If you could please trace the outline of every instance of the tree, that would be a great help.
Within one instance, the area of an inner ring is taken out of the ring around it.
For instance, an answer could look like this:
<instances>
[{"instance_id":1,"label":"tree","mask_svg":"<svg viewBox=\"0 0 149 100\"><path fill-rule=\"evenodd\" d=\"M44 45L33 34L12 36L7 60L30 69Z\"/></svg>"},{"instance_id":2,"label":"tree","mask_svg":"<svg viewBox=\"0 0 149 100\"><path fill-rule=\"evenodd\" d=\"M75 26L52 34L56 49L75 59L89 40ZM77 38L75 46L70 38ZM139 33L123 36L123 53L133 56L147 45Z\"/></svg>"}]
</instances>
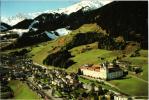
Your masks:
<instances>
[{"instance_id":1,"label":"tree","mask_svg":"<svg viewBox=\"0 0 149 100\"><path fill-rule=\"evenodd\" d=\"M102 86L99 85L98 87L99 91L98 89L98 95L103 94Z\"/></svg>"},{"instance_id":2,"label":"tree","mask_svg":"<svg viewBox=\"0 0 149 100\"><path fill-rule=\"evenodd\" d=\"M132 66L128 66L128 70L131 71L132 71Z\"/></svg>"},{"instance_id":3,"label":"tree","mask_svg":"<svg viewBox=\"0 0 149 100\"><path fill-rule=\"evenodd\" d=\"M51 93L53 97L55 92L55 91L52 87L52 93Z\"/></svg>"},{"instance_id":4,"label":"tree","mask_svg":"<svg viewBox=\"0 0 149 100\"><path fill-rule=\"evenodd\" d=\"M112 61L114 68L117 64L116 63L116 59L112 59L114 60Z\"/></svg>"},{"instance_id":5,"label":"tree","mask_svg":"<svg viewBox=\"0 0 149 100\"><path fill-rule=\"evenodd\" d=\"M89 94L91 95L89 96L94 96L95 91L94 86L95 88L95 83L91 83L91 89Z\"/></svg>"},{"instance_id":6,"label":"tree","mask_svg":"<svg viewBox=\"0 0 149 100\"><path fill-rule=\"evenodd\" d=\"M136 67L134 68L133 69L133 70L136 74L142 72L143 71L141 67Z\"/></svg>"},{"instance_id":7,"label":"tree","mask_svg":"<svg viewBox=\"0 0 149 100\"><path fill-rule=\"evenodd\" d=\"M78 70L78 74L81 75L83 74L81 70L80 71L80 67Z\"/></svg>"},{"instance_id":8,"label":"tree","mask_svg":"<svg viewBox=\"0 0 149 100\"><path fill-rule=\"evenodd\" d=\"M88 94L85 92L83 92L82 95L82 97L87 98Z\"/></svg>"}]
</instances>

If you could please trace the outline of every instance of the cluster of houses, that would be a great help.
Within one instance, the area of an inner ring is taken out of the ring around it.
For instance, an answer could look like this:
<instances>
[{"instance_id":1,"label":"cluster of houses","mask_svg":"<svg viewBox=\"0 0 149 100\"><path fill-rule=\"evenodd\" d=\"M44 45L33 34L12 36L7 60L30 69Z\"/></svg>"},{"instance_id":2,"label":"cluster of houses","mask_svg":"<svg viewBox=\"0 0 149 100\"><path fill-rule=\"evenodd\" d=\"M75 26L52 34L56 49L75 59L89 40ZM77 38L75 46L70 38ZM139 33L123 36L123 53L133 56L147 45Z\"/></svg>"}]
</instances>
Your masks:
<instances>
[{"instance_id":1,"label":"cluster of houses","mask_svg":"<svg viewBox=\"0 0 149 100\"><path fill-rule=\"evenodd\" d=\"M41 89L45 90L45 91L47 94L50 93L49 95L51 95L55 97L62 97L63 94L63 97L67 97L69 92L73 91L74 89L78 89L81 85L81 84L77 78L77 74L73 73L70 74L70 75L65 72L66 71L56 69L54 70L47 70L43 73L42 74L41 70L37 72L34 76L30 77L29 80Z\"/></svg>"},{"instance_id":2,"label":"cluster of houses","mask_svg":"<svg viewBox=\"0 0 149 100\"><path fill-rule=\"evenodd\" d=\"M94 86L90 83L85 83L81 82L78 78L79 77L78 75L74 73L68 74L63 70L59 70L57 69L49 70L47 69L43 72L45 73L41 73L44 71L42 70L37 71L36 75L33 76L29 78L30 82L34 83L34 86L38 86L39 91L40 90L44 90L44 92L50 96L52 96L53 99L57 99L56 100L61 98L66 99L88 99L90 100L92 98L94 99L96 95L96 98L101 99L101 100L105 98L106 99L116 98L119 99L127 100L127 97L120 95L121 94L115 95L110 95L114 93L113 91L106 90L105 88L99 87L95 85ZM78 93L76 92L77 90L78 92ZM90 95L91 94L93 95Z\"/></svg>"},{"instance_id":3,"label":"cluster of houses","mask_svg":"<svg viewBox=\"0 0 149 100\"><path fill-rule=\"evenodd\" d=\"M114 63L105 62L104 63L98 64L97 65L93 64L86 64L80 67L80 69L83 75L90 76L91 77L98 78L106 80L109 80L119 78L123 76L124 74L123 75L123 71L119 66L112 64Z\"/></svg>"},{"instance_id":4,"label":"cluster of houses","mask_svg":"<svg viewBox=\"0 0 149 100\"><path fill-rule=\"evenodd\" d=\"M9 70L7 73L7 75L5 78L7 77L7 80L18 79L16 80L26 81L30 88L37 92L37 94L41 96L43 98L62 100L63 99L83 99L87 98L89 99L94 98L102 99L106 98L107 99L116 98L120 98L120 96L116 95L110 95L115 93L109 90L99 87L95 85L94 86L91 84L81 82L79 79L80 76L76 73L69 73L71 74L66 73L66 71L58 69L49 69L42 66L37 65L32 62L33 61L25 57L7 57L6 55L1 63L1 65L7 66ZM104 79L110 79L117 78L123 76L123 71L118 67L114 67L112 64L108 63L102 63L104 64L96 65L85 65L79 68L82 72L84 76L85 75L92 77Z\"/></svg>"}]
</instances>

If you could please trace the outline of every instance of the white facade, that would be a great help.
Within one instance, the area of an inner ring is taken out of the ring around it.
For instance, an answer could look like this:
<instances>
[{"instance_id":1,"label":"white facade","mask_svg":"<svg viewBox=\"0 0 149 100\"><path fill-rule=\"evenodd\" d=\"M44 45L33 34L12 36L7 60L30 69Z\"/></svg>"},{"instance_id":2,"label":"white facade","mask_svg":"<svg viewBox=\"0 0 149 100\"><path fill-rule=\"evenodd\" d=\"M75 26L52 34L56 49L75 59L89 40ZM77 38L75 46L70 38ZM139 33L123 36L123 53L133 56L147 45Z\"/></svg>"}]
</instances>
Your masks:
<instances>
[{"instance_id":1,"label":"white facade","mask_svg":"<svg viewBox=\"0 0 149 100\"><path fill-rule=\"evenodd\" d=\"M113 79L118 78L122 76L123 76L123 71L121 69L119 70L109 72L109 69L107 68L99 68L98 70L94 70L90 68L92 67L88 68L87 67L85 68L86 67L80 69L83 75L84 75L96 78L107 79Z\"/></svg>"},{"instance_id":2,"label":"white facade","mask_svg":"<svg viewBox=\"0 0 149 100\"><path fill-rule=\"evenodd\" d=\"M128 98L127 97L119 96L114 96L114 100L128 100Z\"/></svg>"},{"instance_id":3,"label":"white facade","mask_svg":"<svg viewBox=\"0 0 149 100\"><path fill-rule=\"evenodd\" d=\"M82 73L83 71L83 75L84 75L96 78L108 79L107 78L106 70L100 71L101 72L92 70L86 69L81 69Z\"/></svg>"}]
</instances>

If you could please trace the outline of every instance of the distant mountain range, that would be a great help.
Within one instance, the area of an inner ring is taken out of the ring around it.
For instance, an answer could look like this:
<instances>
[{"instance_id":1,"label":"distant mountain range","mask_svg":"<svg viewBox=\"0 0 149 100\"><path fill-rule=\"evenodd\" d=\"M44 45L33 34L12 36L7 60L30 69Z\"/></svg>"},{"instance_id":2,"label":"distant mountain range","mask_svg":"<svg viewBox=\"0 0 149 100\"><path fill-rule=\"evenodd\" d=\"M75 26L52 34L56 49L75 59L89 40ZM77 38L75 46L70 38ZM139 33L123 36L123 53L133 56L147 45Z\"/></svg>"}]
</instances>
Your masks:
<instances>
[{"instance_id":1,"label":"distant mountain range","mask_svg":"<svg viewBox=\"0 0 149 100\"><path fill-rule=\"evenodd\" d=\"M68 15L74 12L76 12L81 9L84 8L84 11L93 10L99 8L104 5L112 1L110 0L105 0L107 1L101 0L82 0L82 1L66 8L60 8L56 10L48 10L41 12L27 13L28 14L18 13L17 15L8 17L9 18L2 17L2 21L8 24L13 26L14 25L21 21L23 21L25 19L33 19L39 15L43 13L50 13L54 14L55 13L59 13L59 14L63 13Z\"/></svg>"},{"instance_id":2,"label":"distant mountain range","mask_svg":"<svg viewBox=\"0 0 149 100\"><path fill-rule=\"evenodd\" d=\"M20 34L20 32L25 32L27 33L27 30L29 33L32 32L36 33L31 35L41 34L47 34L48 37L53 39L53 36L56 37L60 35L65 35L71 31L65 28L68 26L69 28L68 22L67 24L67 19L70 20L76 19L76 17L75 12L76 14L81 11L82 12L88 12L97 9L110 2L112 1L96 0L82 0L82 1L66 8L63 8L55 10L56 11L49 10L41 12L30 13L26 14L22 14L20 13L15 16L12 16L8 18L3 18L2 16L2 21L11 25L10 28L5 29L0 29L2 32L5 31L10 30L12 33L12 31L18 33L21 36L22 36L23 33ZM58 24L59 24L59 26L57 26ZM27 36L25 35L23 35L23 36ZM74 17L72 16L75 15ZM53 25L56 24L57 24L57 25ZM64 24L66 25L61 25ZM47 32L49 31L50 33ZM58 23L62 23L60 24ZM48 27L49 26L51 27ZM18 32L17 31L18 29Z\"/></svg>"}]
</instances>

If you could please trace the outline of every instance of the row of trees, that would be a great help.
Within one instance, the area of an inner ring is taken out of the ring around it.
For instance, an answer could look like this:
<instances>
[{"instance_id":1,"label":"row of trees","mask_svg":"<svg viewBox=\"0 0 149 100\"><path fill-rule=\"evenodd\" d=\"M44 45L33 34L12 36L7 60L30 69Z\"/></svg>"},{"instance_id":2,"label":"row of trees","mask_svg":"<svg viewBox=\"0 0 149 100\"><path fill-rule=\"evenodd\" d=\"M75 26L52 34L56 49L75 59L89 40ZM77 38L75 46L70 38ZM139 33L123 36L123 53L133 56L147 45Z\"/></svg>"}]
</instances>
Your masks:
<instances>
[{"instance_id":1,"label":"row of trees","mask_svg":"<svg viewBox=\"0 0 149 100\"><path fill-rule=\"evenodd\" d=\"M31 51L28 49L23 49L19 51L10 52L10 55L13 56L23 56L27 54L27 53Z\"/></svg>"},{"instance_id":2,"label":"row of trees","mask_svg":"<svg viewBox=\"0 0 149 100\"><path fill-rule=\"evenodd\" d=\"M112 50L117 49L115 50L120 50L124 49L126 44L125 45L125 41L116 41L115 38L113 38L110 34L109 36L107 35L99 39L99 42L98 47L101 49Z\"/></svg>"},{"instance_id":3,"label":"row of trees","mask_svg":"<svg viewBox=\"0 0 149 100\"><path fill-rule=\"evenodd\" d=\"M128 66L128 70L136 73L137 74L143 71L142 67L140 67Z\"/></svg>"},{"instance_id":4,"label":"row of trees","mask_svg":"<svg viewBox=\"0 0 149 100\"><path fill-rule=\"evenodd\" d=\"M100 32L101 33L92 32L88 32L86 33L81 33L77 34L73 37L72 41L67 44L66 45L65 47L67 50L72 48L76 46L88 44L95 42L98 42L98 48L103 49L112 50L110 49L114 50L112 49L117 49L119 50L124 49L126 44L125 45L125 41L115 41L117 40L110 35L104 35L104 33Z\"/></svg>"},{"instance_id":5,"label":"row of trees","mask_svg":"<svg viewBox=\"0 0 149 100\"><path fill-rule=\"evenodd\" d=\"M61 50L55 53L50 54L43 62L43 64L50 65L63 68L66 68L72 65L73 64L75 63L71 60L69 59L72 57L70 52L67 51L69 50Z\"/></svg>"}]
</instances>

